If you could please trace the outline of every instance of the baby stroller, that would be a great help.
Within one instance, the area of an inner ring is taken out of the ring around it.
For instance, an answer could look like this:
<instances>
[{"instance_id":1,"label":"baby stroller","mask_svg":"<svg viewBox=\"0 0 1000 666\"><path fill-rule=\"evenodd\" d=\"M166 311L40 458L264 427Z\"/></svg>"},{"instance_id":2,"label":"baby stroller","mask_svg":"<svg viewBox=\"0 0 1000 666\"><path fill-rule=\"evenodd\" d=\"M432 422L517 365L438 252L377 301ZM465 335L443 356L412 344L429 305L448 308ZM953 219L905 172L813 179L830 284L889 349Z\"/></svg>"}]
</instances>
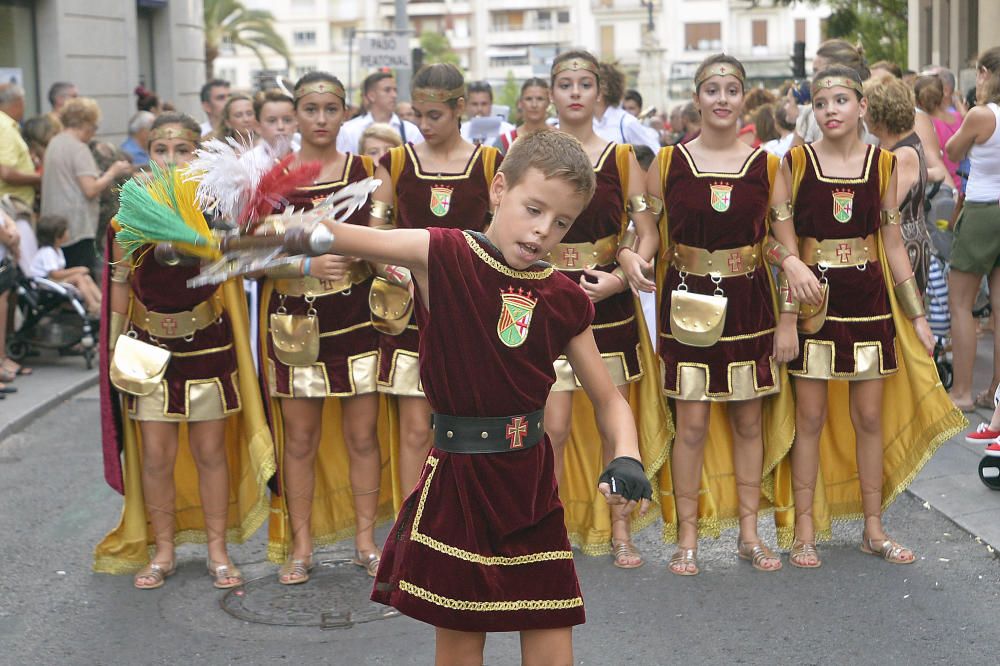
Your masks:
<instances>
[{"instance_id":1,"label":"baby stroller","mask_svg":"<svg viewBox=\"0 0 1000 666\"><path fill-rule=\"evenodd\" d=\"M978 471L981 480L986 486L992 490L1000 490L1000 455L987 448L984 456L980 462ZM1000 401L1000 388L999 386L994 396L994 406Z\"/></svg>"},{"instance_id":2,"label":"baby stroller","mask_svg":"<svg viewBox=\"0 0 1000 666\"><path fill-rule=\"evenodd\" d=\"M20 324L13 334L7 337L7 355L16 361L20 361L39 349L55 349L61 355L82 355L87 369L91 369L96 355L96 322L89 317L80 294L72 286L43 278L29 278L20 273L14 291Z\"/></svg>"}]
</instances>

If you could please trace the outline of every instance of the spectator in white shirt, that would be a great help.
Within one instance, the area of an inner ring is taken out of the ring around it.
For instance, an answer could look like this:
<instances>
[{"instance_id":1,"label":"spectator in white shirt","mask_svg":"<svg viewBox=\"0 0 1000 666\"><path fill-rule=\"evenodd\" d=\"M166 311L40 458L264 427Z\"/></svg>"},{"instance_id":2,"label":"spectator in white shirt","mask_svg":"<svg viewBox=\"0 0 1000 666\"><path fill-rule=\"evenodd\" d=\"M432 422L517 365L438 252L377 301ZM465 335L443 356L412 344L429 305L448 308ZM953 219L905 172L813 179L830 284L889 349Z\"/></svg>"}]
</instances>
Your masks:
<instances>
[{"instance_id":1,"label":"spectator in white shirt","mask_svg":"<svg viewBox=\"0 0 1000 666\"><path fill-rule=\"evenodd\" d=\"M222 120L224 107L230 95L230 82L220 79L212 79L203 85L200 92L202 108L209 119L201 124L202 136L206 136L214 132Z\"/></svg>"},{"instance_id":2,"label":"spectator in white shirt","mask_svg":"<svg viewBox=\"0 0 1000 666\"><path fill-rule=\"evenodd\" d=\"M373 123L386 123L399 133L404 143L420 143L424 140L417 126L410 122L402 120L395 112L397 95L397 84L392 74L385 72L376 72L365 79L363 85L363 93L368 112L344 123L341 128L337 138L337 149L342 152L359 153L361 136L366 128Z\"/></svg>"},{"instance_id":3,"label":"spectator in white shirt","mask_svg":"<svg viewBox=\"0 0 1000 666\"><path fill-rule=\"evenodd\" d=\"M49 215L40 217L36 232L39 247L31 261L28 273L31 278L44 278L71 285L81 294L88 312L94 317L100 313L101 299L101 291L89 274L89 270L82 266L66 268L66 260L61 247L69 238L68 224L66 218L56 215Z\"/></svg>"},{"instance_id":4,"label":"spectator in white shirt","mask_svg":"<svg viewBox=\"0 0 1000 666\"><path fill-rule=\"evenodd\" d=\"M477 117L487 117L493 115L493 94L491 85L486 81L476 81L468 83L466 98L466 110L469 121ZM514 125L501 120L495 136L481 137L475 137L471 136L472 123L463 123L461 127L462 138L472 143L492 145L501 136L515 129Z\"/></svg>"},{"instance_id":5,"label":"spectator in white shirt","mask_svg":"<svg viewBox=\"0 0 1000 666\"><path fill-rule=\"evenodd\" d=\"M609 63L600 63L600 80L601 92L596 105L593 126L594 132L607 141L625 144L642 145L648 146L655 155L661 148L657 131L644 126L633 116L622 109L620 105L625 91L625 75L619 68Z\"/></svg>"}]
</instances>

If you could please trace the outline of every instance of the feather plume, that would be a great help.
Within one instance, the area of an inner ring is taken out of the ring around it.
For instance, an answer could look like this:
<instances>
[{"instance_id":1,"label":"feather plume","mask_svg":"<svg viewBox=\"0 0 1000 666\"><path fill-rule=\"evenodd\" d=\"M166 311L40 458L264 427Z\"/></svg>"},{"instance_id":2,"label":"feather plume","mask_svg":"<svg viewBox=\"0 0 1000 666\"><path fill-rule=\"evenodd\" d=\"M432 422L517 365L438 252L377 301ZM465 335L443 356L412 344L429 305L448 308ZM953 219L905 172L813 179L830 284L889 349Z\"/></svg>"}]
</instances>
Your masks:
<instances>
[{"instance_id":1,"label":"feather plume","mask_svg":"<svg viewBox=\"0 0 1000 666\"><path fill-rule=\"evenodd\" d=\"M239 220L239 228L251 232L261 219L274 211L284 209L288 203L288 197L297 188L313 184L319 175L323 165L318 162L310 162L291 167L296 155L291 154L278 162L262 176L257 186L252 192Z\"/></svg>"},{"instance_id":2,"label":"feather plume","mask_svg":"<svg viewBox=\"0 0 1000 666\"><path fill-rule=\"evenodd\" d=\"M198 181L197 201L203 210L214 210L220 215L229 219L238 219L245 205L270 163L263 160L254 159L253 147L229 137L226 141L211 139L202 143L194 158L184 169L186 179Z\"/></svg>"},{"instance_id":3,"label":"feather plume","mask_svg":"<svg viewBox=\"0 0 1000 666\"><path fill-rule=\"evenodd\" d=\"M146 186L133 177L121 187L119 212L116 217L120 228L115 237L128 257L144 245L159 242L173 242L185 244L192 247L204 246L209 242L185 223L184 219L174 209L157 200Z\"/></svg>"},{"instance_id":4,"label":"feather plume","mask_svg":"<svg viewBox=\"0 0 1000 666\"><path fill-rule=\"evenodd\" d=\"M197 182L185 178L176 168L160 169L153 163L152 178L147 186L153 198L176 212L188 227L198 233L206 243L202 245L195 245L175 241L176 248L183 253L207 259L214 259L219 257L217 241L213 235L202 211L197 202Z\"/></svg>"}]
</instances>

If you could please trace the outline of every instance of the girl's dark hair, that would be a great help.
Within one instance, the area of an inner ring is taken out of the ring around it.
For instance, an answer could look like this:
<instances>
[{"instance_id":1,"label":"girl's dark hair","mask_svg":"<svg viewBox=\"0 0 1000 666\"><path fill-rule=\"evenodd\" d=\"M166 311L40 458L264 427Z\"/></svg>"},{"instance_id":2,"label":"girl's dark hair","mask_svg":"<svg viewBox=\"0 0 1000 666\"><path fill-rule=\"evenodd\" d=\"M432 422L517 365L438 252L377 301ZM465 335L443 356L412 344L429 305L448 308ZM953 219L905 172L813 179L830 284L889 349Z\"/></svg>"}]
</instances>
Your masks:
<instances>
[{"instance_id":1,"label":"girl's dark hair","mask_svg":"<svg viewBox=\"0 0 1000 666\"><path fill-rule=\"evenodd\" d=\"M540 87L549 90L550 86L547 81L539 77L532 77L524 81L521 87L520 95L523 96L526 90L531 87Z\"/></svg>"},{"instance_id":2,"label":"girl's dark hair","mask_svg":"<svg viewBox=\"0 0 1000 666\"><path fill-rule=\"evenodd\" d=\"M305 74L297 80L293 89L296 90L300 87L306 84L323 81L339 86L342 89L344 89L343 83L336 77L328 72L320 71L313 71ZM297 108L299 99L292 99L294 108ZM342 98L342 103L346 104L346 100ZM256 104L255 111L256 113Z\"/></svg>"},{"instance_id":3,"label":"girl's dark hair","mask_svg":"<svg viewBox=\"0 0 1000 666\"><path fill-rule=\"evenodd\" d=\"M255 116L259 122L262 110L265 104L270 103L286 102L295 106L295 100L278 89L269 89L269 90L258 92L254 97L253 103Z\"/></svg>"},{"instance_id":4,"label":"girl's dark hair","mask_svg":"<svg viewBox=\"0 0 1000 666\"><path fill-rule=\"evenodd\" d=\"M736 68L740 73L741 80L744 81L743 88L745 90L746 71L744 65L736 58L730 55L721 53L709 56L703 60L696 70L694 78L695 82L699 80L704 70L716 64L727 64ZM700 84L696 86L696 93L700 87Z\"/></svg>"},{"instance_id":5,"label":"girl's dark hair","mask_svg":"<svg viewBox=\"0 0 1000 666\"><path fill-rule=\"evenodd\" d=\"M557 66L562 62L573 59L578 59L586 61L593 66L594 74L598 80L598 84L602 83L600 73L601 69L600 63L595 56L586 50L579 49L563 52L556 56L554 60L550 71L554 72ZM553 73L550 77L550 82L554 84L555 76Z\"/></svg>"},{"instance_id":6,"label":"girl's dark hair","mask_svg":"<svg viewBox=\"0 0 1000 666\"><path fill-rule=\"evenodd\" d=\"M822 79L829 77L839 77L851 79L857 83L860 88L864 84L857 70L851 67L842 65L833 65L814 75L812 82L812 87L815 88L816 84ZM859 100L863 97L863 93L854 90Z\"/></svg>"},{"instance_id":7,"label":"girl's dark hair","mask_svg":"<svg viewBox=\"0 0 1000 666\"><path fill-rule=\"evenodd\" d=\"M942 80L936 75L922 75L917 78L913 86L913 90L917 105L925 112L932 113L940 106L944 97L944 90Z\"/></svg>"},{"instance_id":8,"label":"girl's dark hair","mask_svg":"<svg viewBox=\"0 0 1000 666\"><path fill-rule=\"evenodd\" d=\"M815 54L827 60L830 66L837 65L848 67L856 71L861 81L870 77L870 72L864 57L863 47L852 44L842 39L837 38L823 41Z\"/></svg>"},{"instance_id":9,"label":"girl's dark hair","mask_svg":"<svg viewBox=\"0 0 1000 666\"><path fill-rule=\"evenodd\" d=\"M175 111L167 111L157 116L151 127L151 132L165 125L174 124L181 125L184 129L189 130L200 136L201 134L201 127L197 121L186 113Z\"/></svg>"},{"instance_id":10,"label":"girl's dark hair","mask_svg":"<svg viewBox=\"0 0 1000 666\"><path fill-rule=\"evenodd\" d=\"M419 88L430 88L446 90L451 90L465 86L465 81L461 72L455 65L448 63L436 63L422 66L414 76L411 83L411 92ZM446 102L453 109L457 107L458 99L451 99Z\"/></svg>"},{"instance_id":11,"label":"girl's dark hair","mask_svg":"<svg viewBox=\"0 0 1000 666\"><path fill-rule=\"evenodd\" d=\"M776 125L775 112L773 104L763 104L756 109L751 116L751 121L754 125L755 129L755 134L761 143L780 138Z\"/></svg>"},{"instance_id":12,"label":"girl's dark hair","mask_svg":"<svg viewBox=\"0 0 1000 666\"><path fill-rule=\"evenodd\" d=\"M36 228L35 234L39 247L54 247L56 240L62 236L68 228L68 222L65 217L58 215L44 215L39 218Z\"/></svg>"},{"instance_id":13,"label":"girl's dark hair","mask_svg":"<svg viewBox=\"0 0 1000 666\"><path fill-rule=\"evenodd\" d=\"M982 104L986 104L991 102L1000 103L1000 47L993 47L980 54L977 63L978 67L984 69L988 74L988 78L984 83L980 92L977 92L977 103Z\"/></svg>"},{"instance_id":14,"label":"girl's dark hair","mask_svg":"<svg viewBox=\"0 0 1000 666\"><path fill-rule=\"evenodd\" d=\"M625 93L626 79L624 72L614 63L608 62L602 62L600 65L600 80L604 101L610 106L619 106Z\"/></svg>"}]
</instances>

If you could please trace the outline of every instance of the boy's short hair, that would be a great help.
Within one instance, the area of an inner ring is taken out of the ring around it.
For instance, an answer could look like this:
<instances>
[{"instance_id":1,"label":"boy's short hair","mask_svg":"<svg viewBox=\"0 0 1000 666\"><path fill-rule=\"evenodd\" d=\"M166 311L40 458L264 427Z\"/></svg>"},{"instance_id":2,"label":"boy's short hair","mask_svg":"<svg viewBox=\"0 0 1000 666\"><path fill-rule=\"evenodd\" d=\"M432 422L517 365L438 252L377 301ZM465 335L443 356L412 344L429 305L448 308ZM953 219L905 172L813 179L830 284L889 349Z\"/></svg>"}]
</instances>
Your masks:
<instances>
[{"instance_id":1,"label":"boy's short hair","mask_svg":"<svg viewBox=\"0 0 1000 666\"><path fill-rule=\"evenodd\" d=\"M498 171L504 174L508 188L513 188L523 181L529 169L534 168L541 172L546 179L556 178L567 183L579 194L583 195L588 203L593 196L596 186L596 181L593 166L581 143L574 137L566 133L549 129L541 129L517 138L504 158Z\"/></svg>"},{"instance_id":2,"label":"boy's short hair","mask_svg":"<svg viewBox=\"0 0 1000 666\"><path fill-rule=\"evenodd\" d=\"M60 215L44 215L39 218L35 233L37 241L39 247L51 247L55 245L56 240L62 236L68 228L68 222L66 218Z\"/></svg>"},{"instance_id":3,"label":"boy's short hair","mask_svg":"<svg viewBox=\"0 0 1000 666\"><path fill-rule=\"evenodd\" d=\"M474 81L469 83L467 87L467 93L471 95L473 93L483 93L488 94L491 102L493 101L493 91L491 86L488 81L483 80L479 81Z\"/></svg>"}]
</instances>

